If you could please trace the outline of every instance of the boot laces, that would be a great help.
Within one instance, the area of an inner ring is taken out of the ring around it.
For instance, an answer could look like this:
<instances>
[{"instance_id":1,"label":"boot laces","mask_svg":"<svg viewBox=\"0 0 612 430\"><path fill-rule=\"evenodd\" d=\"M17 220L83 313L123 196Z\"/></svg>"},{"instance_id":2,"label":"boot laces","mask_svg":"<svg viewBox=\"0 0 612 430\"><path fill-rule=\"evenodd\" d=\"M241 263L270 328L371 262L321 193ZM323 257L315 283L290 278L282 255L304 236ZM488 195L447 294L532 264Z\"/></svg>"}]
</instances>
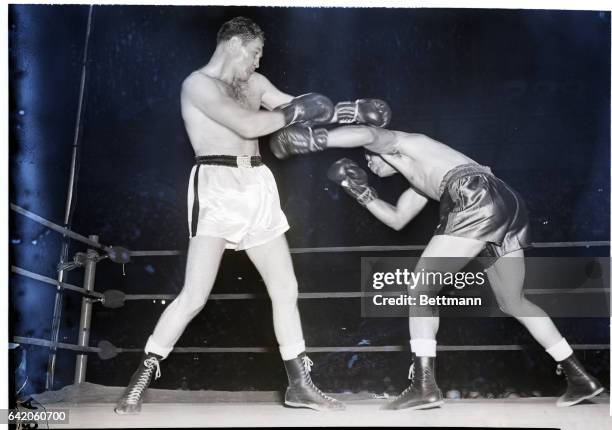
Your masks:
<instances>
[{"instance_id":1,"label":"boot laces","mask_svg":"<svg viewBox=\"0 0 612 430\"><path fill-rule=\"evenodd\" d=\"M155 375L155 379L161 378L161 372L159 362L156 357L151 357L144 360L143 365L144 363L145 368L140 374L137 381L132 387L127 395L126 402L133 404L138 403L144 391L147 387L150 381L152 373L154 368L156 369Z\"/></svg>"},{"instance_id":2,"label":"boot laces","mask_svg":"<svg viewBox=\"0 0 612 430\"><path fill-rule=\"evenodd\" d=\"M313 361L307 356L305 354L302 358L302 361L305 369L308 374L310 373L313 365Z\"/></svg>"},{"instance_id":3,"label":"boot laces","mask_svg":"<svg viewBox=\"0 0 612 430\"><path fill-rule=\"evenodd\" d=\"M409 380L412 381L414 380L414 376L415 372L414 368L415 366L414 361L409 368L408 377ZM413 385L412 382L408 387L403 390L398 396L398 398L402 398L410 392Z\"/></svg>"},{"instance_id":4,"label":"boot laces","mask_svg":"<svg viewBox=\"0 0 612 430\"><path fill-rule=\"evenodd\" d=\"M412 381L414 378L415 369L414 371L415 365L416 364L412 363L409 369L408 375L408 379Z\"/></svg>"},{"instance_id":5,"label":"boot laces","mask_svg":"<svg viewBox=\"0 0 612 430\"><path fill-rule=\"evenodd\" d=\"M337 400L327 395L320 390L313 382L310 376L310 373L312 369L313 362L308 356L304 355L302 358L303 367L308 385L318 394L326 400L333 403L338 401Z\"/></svg>"}]
</instances>

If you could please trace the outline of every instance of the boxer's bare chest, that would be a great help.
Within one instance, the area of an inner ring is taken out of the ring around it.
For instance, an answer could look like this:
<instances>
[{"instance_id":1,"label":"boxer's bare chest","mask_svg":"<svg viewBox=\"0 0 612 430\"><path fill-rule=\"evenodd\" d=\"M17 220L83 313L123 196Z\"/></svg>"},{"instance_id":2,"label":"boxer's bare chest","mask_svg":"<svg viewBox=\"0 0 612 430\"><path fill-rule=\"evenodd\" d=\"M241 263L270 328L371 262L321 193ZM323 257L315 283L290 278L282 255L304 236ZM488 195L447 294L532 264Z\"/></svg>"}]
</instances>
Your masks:
<instances>
[{"instance_id":1,"label":"boxer's bare chest","mask_svg":"<svg viewBox=\"0 0 612 430\"><path fill-rule=\"evenodd\" d=\"M424 160L403 154L398 157L390 158L392 166L394 167L410 182L411 186L430 198L437 200L439 199L438 190L442 177L440 174L440 169L433 163L424 162ZM389 156L384 156L385 160L389 159Z\"/></svg>"},{"instance_id":2,"label":"boxer's bare chest","mask_svg":"<svg viewBox=\"0 0 612 430\"><path fill-rule=\"evenodd\" d=\"M242 107L249 110L255 111L259 110L261 103L261 92L249 81L245 82L233 82L230 84L222 83L222 92L228 97L236 102Z\"/></svg>"}]
</instances>

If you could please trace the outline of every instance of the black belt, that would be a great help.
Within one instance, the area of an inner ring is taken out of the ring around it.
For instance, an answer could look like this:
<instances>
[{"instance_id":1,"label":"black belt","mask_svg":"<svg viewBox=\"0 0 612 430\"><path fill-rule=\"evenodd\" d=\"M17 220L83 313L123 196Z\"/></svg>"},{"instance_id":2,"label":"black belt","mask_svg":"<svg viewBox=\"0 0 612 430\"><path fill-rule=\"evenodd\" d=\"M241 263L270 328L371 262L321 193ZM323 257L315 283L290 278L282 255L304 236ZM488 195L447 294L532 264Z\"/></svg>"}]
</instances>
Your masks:
<instances>
[{"instance_id":1,"label":"black belt","mask_svg":"<svg viewBox=\"0 0 612 430\"><path fill-rule=\"evenodd\" d=\"M198 186L199 170L202 165L215 165L231 167L255 167L263 165L261 156L239 156L217 155L208 155L204 156L196 156L195 161L197 165L194 178L194 201L192 209L191 234L191 237L195 237L197 232L198 219L199 215L199 203Z\"/></svg>"},{"instance_id":2,"label":"black belt","mask_svg":"<svg viewBox=\"0 0 612 430\"><path fill-rule=\"evenodd\" d=\"M263 165L261 156L239 156L217 155L209 155L205 156L196 156L195 159L196 164L201 165L218 165L232 167L254 167Z\"/></svg>"}]
</instances>

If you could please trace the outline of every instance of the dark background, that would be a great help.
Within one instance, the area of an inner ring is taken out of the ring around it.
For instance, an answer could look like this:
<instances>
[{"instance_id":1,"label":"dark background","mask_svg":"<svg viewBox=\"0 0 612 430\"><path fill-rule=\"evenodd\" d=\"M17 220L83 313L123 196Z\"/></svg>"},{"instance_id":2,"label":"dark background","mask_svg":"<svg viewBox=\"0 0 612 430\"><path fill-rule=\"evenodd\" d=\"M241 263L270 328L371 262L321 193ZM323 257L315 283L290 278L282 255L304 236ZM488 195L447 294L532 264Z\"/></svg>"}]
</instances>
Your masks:
<instances>
[{"instance_id":1,"label":"dark background","mask_svg":"<svg viewBox=\"0 0 612 430\"><path fill-rule=\"evenodd\" d=\"M179 94L182 79L209 60L219 25L237 15L249 16L261 25L267 38L260 70L280 89L293 95L316 90L336 101L370 97L386 99L394 110L390 128L428 134L486 165L523 195L530 210L535 241L609 241L610 171L610 12L564 11L108 6L94 6L89 46L73 229L83 235L98 234L102 243L120 245L136 250L187 249L186 190L193 155L180 117ZM9 9L10 101L10 201L55 222L63 224L88 14L88 6L11 5ZM291 247L425 244L437 223L437 204L431 202L417 219L399 233L384 227L324 177L329 164L346 155L365 165L361 150L327 152L276 161L261 138L261 153L277 179L282 205L292 227L287 235ZM486 384L480 391L539 391L552 396L563 384L554 374L553 362L514 320L497 318L484 321L465 319L441 323L439 344L529 344L524 352L493 353L467 352L440 354L438 369L442 388L468 389L474 384ZM278 354L174 354L166 361L158 387L200 389L280 389L286 383ZM407 323L400 319L361 319L358 299L301 300L300 306L308 346L406 345ZM275 346L268 300L211 302L180 339L178 346ZM316 353L313 377L324 390L394 392L405 386L408 353ZM178 294L183 281L184 256L135 258L125 269L106 260L98 265L96 290L118 289L127 293ZM95 305L91 345L105 339L120 347L142 347L164 306L158 301L132 301L116 311ZM10 217L10 263L54 278L62 244L59 235L13 212ZM11 334L49 339L55 288L18 276L11 276ZM294 256L300 291L358 291L359 254L299 254ZM213 292L265 292L263 284L243 253L227 252ZM139 354L126 352L109 361L89 358L88 382L125 386ZM609 343L608 318L557 320L569 343ZM76 343L81 296L65 293L61 342ZM28 347L32 390L42 390L47 357L45 348ZM608 384L609 351L579 352L589 368ZM393 201L408 185L401 177L371 179L383 199ZM72 382L75 353L62 351L55 389ZM577 254L608 255L609 247L571 250ZM74 270L67 280L81 286L82 270ZM533 251L528 255L559 255L559 250ZM70 256L84 247L72 242Z\"/></svg>"}]
</instances>

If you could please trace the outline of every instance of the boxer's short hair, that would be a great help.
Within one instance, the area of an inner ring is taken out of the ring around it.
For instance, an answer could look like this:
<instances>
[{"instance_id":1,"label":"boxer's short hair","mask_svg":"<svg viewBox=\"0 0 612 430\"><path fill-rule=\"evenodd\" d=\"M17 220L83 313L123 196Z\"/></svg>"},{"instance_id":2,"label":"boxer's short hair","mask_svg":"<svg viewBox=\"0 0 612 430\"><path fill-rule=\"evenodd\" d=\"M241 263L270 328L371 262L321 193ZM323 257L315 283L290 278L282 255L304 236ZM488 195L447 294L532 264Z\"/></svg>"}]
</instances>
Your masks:
<instances>
[{"instance_id":1,"label":"boxer's short hair","mask_svg":"<svg viewBox=\"0 0 612 430\"><path fill-rule=\"evenodd\" d=\"M232 38L232 37L236 36L240 37L243 42L248 42L257 38L259 38L263 41L265 40L263 30L252 20L245 17L235 17L222 25L217 34L217 45Z\"/></svg>"}]
</instances>

